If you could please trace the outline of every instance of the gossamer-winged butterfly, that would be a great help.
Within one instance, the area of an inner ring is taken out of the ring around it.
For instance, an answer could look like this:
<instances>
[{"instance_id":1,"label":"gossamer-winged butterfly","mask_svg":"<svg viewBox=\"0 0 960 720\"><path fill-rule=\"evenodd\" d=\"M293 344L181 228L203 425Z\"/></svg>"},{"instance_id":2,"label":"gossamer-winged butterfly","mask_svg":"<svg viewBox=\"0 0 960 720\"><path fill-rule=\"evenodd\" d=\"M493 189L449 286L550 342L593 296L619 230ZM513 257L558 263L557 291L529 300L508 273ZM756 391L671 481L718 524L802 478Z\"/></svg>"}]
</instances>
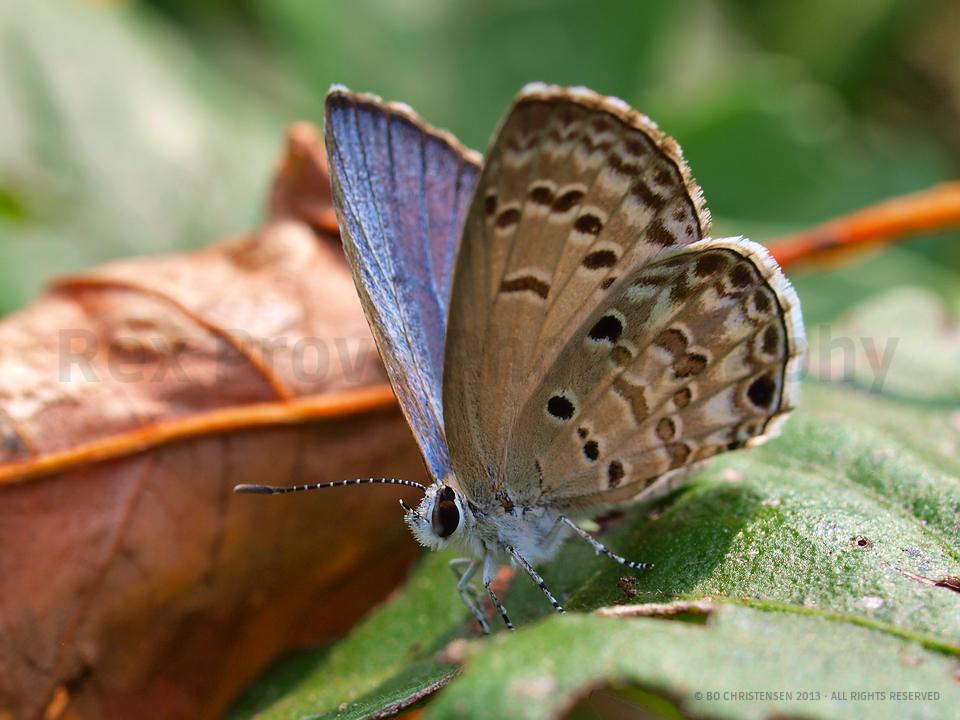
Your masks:
<instances>
[{"instance_id":1,"label":"gossamer-winged butterfly","mask_svg":"<svg viewBox=\"0 0 960 720\"><path fill-rule=\"evenodd\" d=\"M327 96L326 140L344 247L367 318L399 402L412 428L434 482L430 488L404 480L374 478L287 487L237 486L239 492L279 493L363 483L412 484L426 493L417 510L404 505L405 519L419 543L432 548L457 547L466 557L452 563L461 597L487 633L490 627L472 580L477 572L508 628L513 624L490 585L501 563L510 562L528 572L558 612L564 611L533 567L551 558L571 532L618 562L639 570L653 567L614 555L573 521L662 492L694 464L720 452L756 445L774 435L796 402L803 330L798 298L775 262L761 246L742 238L709 239L710 214L675 141L623 101L586 90L531 84L521 91L499 129L485 161L448 134L426 124L409 107L334 86Z\"/></svg>"}]
</instances>

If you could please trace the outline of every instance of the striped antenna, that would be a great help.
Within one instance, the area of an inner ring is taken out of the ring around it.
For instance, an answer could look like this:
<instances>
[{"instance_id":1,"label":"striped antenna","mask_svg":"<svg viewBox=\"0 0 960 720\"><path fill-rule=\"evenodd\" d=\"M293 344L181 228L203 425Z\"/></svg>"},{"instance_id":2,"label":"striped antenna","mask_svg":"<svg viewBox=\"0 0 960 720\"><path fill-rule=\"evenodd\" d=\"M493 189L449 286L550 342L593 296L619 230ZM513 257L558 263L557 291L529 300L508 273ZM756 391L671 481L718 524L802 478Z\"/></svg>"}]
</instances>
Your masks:
<instances>
[{"instance_id":1,"label":"striped antenna","mask_svg":"<svg viewBox=\"0 0 960 720\"><path fill-rule=\"evenodd\" d=\"M281 494L354 485L375 484L399 485L418 488L425 493L427 489L425 485L409 480L393 478L358 478L324 483L318 483L287 486L275 486L252 484L241 484L234 487L234 493L269 494Z\"/></svg>"}]
</instances>

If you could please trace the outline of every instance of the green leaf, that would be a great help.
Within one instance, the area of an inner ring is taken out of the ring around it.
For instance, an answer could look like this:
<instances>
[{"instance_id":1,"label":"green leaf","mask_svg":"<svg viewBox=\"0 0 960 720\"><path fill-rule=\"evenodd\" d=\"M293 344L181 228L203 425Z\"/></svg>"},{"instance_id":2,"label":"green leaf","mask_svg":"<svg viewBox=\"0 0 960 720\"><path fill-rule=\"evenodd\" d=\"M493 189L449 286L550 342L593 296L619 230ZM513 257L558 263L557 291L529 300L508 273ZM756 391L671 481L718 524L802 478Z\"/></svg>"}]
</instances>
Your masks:
<instances>
[{"instance_id":1,"label":"green leaf","mask_svg":"<svg viewBox=\"0 0 960 720\"><path fill-rule=\"evenodd\" d=\"M578 616L555 617L511 635L470 645L465 675L437 697L427 716L431 719L464 717L494 719L520 717L530 720L556 717L586 692L599 686L633 684L677 700L685 712L696 717L764 718L776 715L893 718L904 717L906 708L928 707L928 716L945 715L960 702L960 685L953 681L956 661L885 633L826 618L767 612L747 608L721 607L706 625L646 618L618 619ZM894 691L920 693L914 701L876 700L856 693L880 692L889 696Z\"/></svg>"},{"instance_id":2,"label":"green leaf","mask_svg":"<svg viewBox=\"0 0 960 720\"><path fill-rule=\"evenodd\" d=\"M230 717L296 718L322 716L327 713L340 718L364 717L414 696L423 690L448 679L456 672L456 667L436 659L436 653L452 640L465 622L466 611L453 587L455 580L447 565L452 556L446 553L433 553L425 556L403 592L358 626L348 638L329 651L301 653L277 665L237 704Z\"/></svg>"},{"instance_id":3,"label":"green leaf","mask_svg":"<svg viewBox=\"0 0 960 720\"><path fill-rule=\"evenodd\" d=\"M635 684L695 715L753 717L782 714L895 717L920 703L850 700L850 691L937 691L942 699L928 708L946 708L960 699L960 687L953 678L960 652L960 594L936 583L960 573L960 473L957 375L954 340L935 323L917 322L916 312L943 313L930 292L896 290L854 311L835 331L865 338L878 330L926 353L926 395L911 394L917 354L894 355L882 382L873 383L867 369L861 382L837 383L811 379L804 383L801 407L779 438L754 450L721 456L692 477L688 487L654 507L639 507L603 537L614 550L657 565L651 572L629 572L572 540L542 574L570 613L557 618L537 587L520 573L512 583L505 602L520 632L473 640L445 655L467 657L466 671L430 705L430 717L552 717L593 686ZM293 718L333 712L346 701L350 716L364 716L452 677L450 666L438 660L440 648L466 628L444 557L429 556L400 597L375 615L328 657L277 702L261 702L259 718ZM619 619L586 616L601 606L701 601L715 609L705 626L661 618ZM716 690L819 691L821 701L711 701L695 694ZM438 607L445 607L428 635L410 631L414 609ZM847 691L847 700L830 700L831 693Z\"/></svg>"}]
</instances>

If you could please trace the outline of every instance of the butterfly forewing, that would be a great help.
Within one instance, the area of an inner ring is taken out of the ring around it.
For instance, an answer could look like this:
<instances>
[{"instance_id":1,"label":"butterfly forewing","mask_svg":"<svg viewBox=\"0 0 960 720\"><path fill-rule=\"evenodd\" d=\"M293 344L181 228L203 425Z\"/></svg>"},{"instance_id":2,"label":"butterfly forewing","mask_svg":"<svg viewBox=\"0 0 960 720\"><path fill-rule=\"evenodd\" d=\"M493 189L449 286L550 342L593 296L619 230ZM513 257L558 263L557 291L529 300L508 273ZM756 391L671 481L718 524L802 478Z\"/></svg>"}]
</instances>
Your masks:
<instances>
[{"instance_id":1,"label":"butterfly forewing","mask_svg":"<svg viewBox=\"0 0 960 720\"><path fill-rule=\"evenodd\" d=\"M415 434L434 478L439 480L451 470L443 428L442 381L447 312L456 248L479 168L479 156L460 145L452 136L427 126L406 106L384 103L377 97L335 88L327 96L326 139L336 204L346 253L363 306L395 392Z\"/></svg>"},{"instance_id":2,"label":"butterfly forewing","mask_svg":"<svg viewBox=\"0 0 960 720\"><path fill-rule=\"evenodd\" d=\"M468 215L454 283L445 373L446 423L454 462L463 483L476 477L476 493L503 491L508 450L523 444L516 435L522 423L517 413L543 380L573 330L625 270L645 265L664 251L700 240L710 225L700 193L682 159L679 148L643 116L619 101L582 89L555 88L538 85L525 88L509 112L491 148Z\"/></svg>"}]
</instances>

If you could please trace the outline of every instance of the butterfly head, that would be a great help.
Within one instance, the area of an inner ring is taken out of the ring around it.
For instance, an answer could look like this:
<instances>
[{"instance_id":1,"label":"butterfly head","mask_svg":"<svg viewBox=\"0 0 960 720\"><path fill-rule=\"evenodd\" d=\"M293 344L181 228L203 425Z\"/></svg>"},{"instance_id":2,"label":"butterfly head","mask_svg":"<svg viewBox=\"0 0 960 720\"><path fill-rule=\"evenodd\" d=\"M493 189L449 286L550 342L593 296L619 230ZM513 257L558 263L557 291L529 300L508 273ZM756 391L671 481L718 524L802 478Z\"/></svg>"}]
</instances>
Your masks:
<instances>
[{"instance_id":1,"label":"butterfly head","mask_svg":"<svg viewBox=\"0 0 960 720\"><path fill-rule=\"evenodd\" d=\"M417 540L424 546L435 549L442 549L451 542L462 538L471 519L463 497L455 488L447 484L433 485L427 489L424 498L416 509L401 503L405 510L405 520Z\"/></svg>"}]
</instances>

